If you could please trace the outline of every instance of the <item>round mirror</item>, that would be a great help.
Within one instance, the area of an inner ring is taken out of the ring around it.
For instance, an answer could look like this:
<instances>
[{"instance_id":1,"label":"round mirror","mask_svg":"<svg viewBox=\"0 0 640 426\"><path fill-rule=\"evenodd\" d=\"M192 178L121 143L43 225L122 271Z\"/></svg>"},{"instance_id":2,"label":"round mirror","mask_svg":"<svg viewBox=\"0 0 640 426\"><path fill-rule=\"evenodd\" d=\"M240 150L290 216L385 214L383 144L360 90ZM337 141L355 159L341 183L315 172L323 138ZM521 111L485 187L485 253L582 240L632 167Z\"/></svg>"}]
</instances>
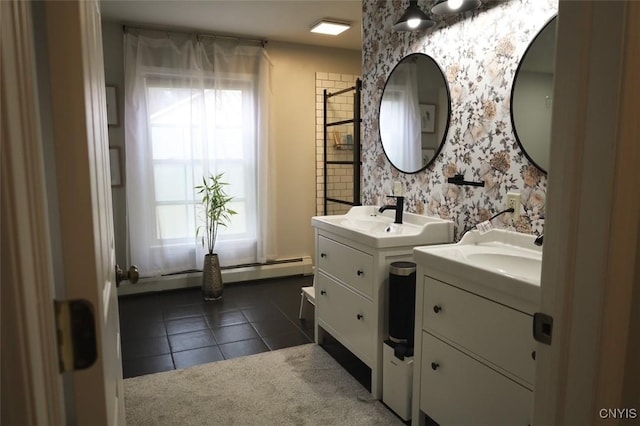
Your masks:
<instances>
[{"instance_id":1,"label":"round mirror","mask_svg":"<svg viewBox=\"0 0 640 426\"><path fill-rule=\"evenodd\" d=\"M511 95L511 115L515 136L525 155L534 165L544 172L548 170L550 146L552 106L552 97L555 62L556 18L554 17L546 24L533 40L527 49L517 69Z\"/></svg>"},{"instance_id":2,"label":"round mirror","mask_svg":"<svg viewBox=\"0 0 640 426\"><path fill-rule=\"evenodd\" d=\"M448 130L450 111L450 98L447 83L440 67L430 56L418 52L404 57L392 71L385 85L379 108L379 128L381 141L385 154L393 166L404 173L415 173L425 168L433 161L440 151Z\"/></svg>"}]
</instances>

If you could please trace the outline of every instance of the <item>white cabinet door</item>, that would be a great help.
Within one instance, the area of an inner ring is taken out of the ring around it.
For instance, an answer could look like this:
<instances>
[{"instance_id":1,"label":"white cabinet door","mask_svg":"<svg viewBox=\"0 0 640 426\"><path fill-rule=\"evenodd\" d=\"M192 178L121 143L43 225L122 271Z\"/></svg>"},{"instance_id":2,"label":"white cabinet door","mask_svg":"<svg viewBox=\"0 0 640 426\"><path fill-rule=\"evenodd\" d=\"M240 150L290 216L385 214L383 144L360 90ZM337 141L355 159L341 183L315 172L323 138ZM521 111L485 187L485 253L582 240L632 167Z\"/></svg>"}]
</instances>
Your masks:
<instances>
[{"instance_id":1,"label":"white cabinet door","mask_svg":"<svg viewBox=\"0 0 640 426\"><path fill-rule=\"evenodd\" d=\"M317 276L316 285L316 306L318 323L365 363L371 367L374 359L375 341L377 326L377 319L372 302L357 294L320 272Z\"/></svg>"},{"instance_id":2,"label":"white cabinet door","mask_svg":"<svg viewBox=\"0 0 640 426\"><path fill-rule=\"evenodd\" d=\"M526 314L464 290L425 276L424 281L424 296L423 329L460 345L491 363L500 367L529 383L532 390L535 371L535 361L532 355L536 347L532 334L532 317Z\"/></svg>"},{"instance_id":3,"label":"white cabinet door","mask_svg":"<svg viewBox=\"0 0 640 426\"><path fill-rule=\"evenodd\" d=\"M319 235L318 242L318 268L324 272L329 274L367 296L373 298L373 257L369 254Z\"/></svg>"},{"instance_id":4,"label":"white cabinet door","mask_svg":"<svg viewBox=\"0 0 640 426\"><path fill-rule=\"evenodd\" d=\"M524 387L471 358L465 354L427 333L423 331L422 335L420 409L442 426L455 425L525 426L531 423L532 392Z\"/></svg>"}]
</instances>

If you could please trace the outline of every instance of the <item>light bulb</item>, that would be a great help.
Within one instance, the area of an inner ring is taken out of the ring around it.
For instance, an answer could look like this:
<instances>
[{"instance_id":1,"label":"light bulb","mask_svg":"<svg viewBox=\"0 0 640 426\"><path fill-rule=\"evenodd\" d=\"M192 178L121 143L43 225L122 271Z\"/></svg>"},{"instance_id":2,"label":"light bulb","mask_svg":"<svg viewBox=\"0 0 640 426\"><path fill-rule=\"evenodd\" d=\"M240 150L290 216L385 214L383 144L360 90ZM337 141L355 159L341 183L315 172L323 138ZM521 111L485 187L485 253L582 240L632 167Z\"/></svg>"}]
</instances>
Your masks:
<instances>
[{"instance_id":1,"label":"light bulb","mask_svg":"<svg viewBox=\"0 0 640 426\"><path fill-rule=\"evenodd\" d=\"M412 29L417 28L419 25L421 21L419 18L412 18L407 21L407 23L408 27Z\"/></svg>"},{"instance_id":2,"label":"light bulb","mask_svg":"<svg viewBox=\"0 0 640 426\"><path fill-rule=\"evenodd\" d=\"M448 3L449 8L453 10L459 9L463 2L463 0L449 0Z\"/></svg>"}]
</instances>

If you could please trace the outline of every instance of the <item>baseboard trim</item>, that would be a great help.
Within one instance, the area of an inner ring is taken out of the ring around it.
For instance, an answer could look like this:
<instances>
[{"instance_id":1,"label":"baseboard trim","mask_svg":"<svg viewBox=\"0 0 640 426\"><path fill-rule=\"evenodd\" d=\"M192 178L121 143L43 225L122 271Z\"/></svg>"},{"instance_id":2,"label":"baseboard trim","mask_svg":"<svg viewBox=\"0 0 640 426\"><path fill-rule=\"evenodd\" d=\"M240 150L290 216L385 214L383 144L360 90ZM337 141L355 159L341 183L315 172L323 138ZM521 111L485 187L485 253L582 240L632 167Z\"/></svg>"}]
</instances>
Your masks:
<instances>
[{"instance_id":1,"label":"baseboard trim","mask_svg":"<svg viewBox=\"0 0 640 426\"><path fill-rule=\"evenodd\" d=\"M281 277L299 275L313 275L313 265L310 256L303 256L297 261L291 261L284 258L282 263L275 263L222 270L222 276L224 284L228 284L247 281ZM149 278L144 278L135 284L131 284L127 281L122 283L118 290L118 296L120 296L146 293L196 287L201 287L202 272L191 272L189 273Z\"/></svg>"}]
</instances>

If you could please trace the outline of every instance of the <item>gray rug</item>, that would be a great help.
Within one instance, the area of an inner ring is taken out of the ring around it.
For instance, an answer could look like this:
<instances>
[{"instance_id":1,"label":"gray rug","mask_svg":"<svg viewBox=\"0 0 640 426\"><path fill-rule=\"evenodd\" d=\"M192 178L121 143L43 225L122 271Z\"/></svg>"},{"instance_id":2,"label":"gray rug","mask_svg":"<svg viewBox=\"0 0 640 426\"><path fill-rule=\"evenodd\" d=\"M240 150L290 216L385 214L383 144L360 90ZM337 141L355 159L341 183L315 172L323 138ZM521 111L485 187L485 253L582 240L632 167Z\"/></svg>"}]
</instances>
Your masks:
<instances>
[{"instance_id":1,"label":"gray rug","mask_svg":"<svg viewBox=\"0 0 640 426\"><path fill-rule=\"evenodd\" d=\"M403 425L402 421L377 401L370 401L371 394L320 347L314 344L300 346L202 365L184 369L131 378L124 380L126 417L127 425L353 425Z\"/></svg>"}]
</instances>

